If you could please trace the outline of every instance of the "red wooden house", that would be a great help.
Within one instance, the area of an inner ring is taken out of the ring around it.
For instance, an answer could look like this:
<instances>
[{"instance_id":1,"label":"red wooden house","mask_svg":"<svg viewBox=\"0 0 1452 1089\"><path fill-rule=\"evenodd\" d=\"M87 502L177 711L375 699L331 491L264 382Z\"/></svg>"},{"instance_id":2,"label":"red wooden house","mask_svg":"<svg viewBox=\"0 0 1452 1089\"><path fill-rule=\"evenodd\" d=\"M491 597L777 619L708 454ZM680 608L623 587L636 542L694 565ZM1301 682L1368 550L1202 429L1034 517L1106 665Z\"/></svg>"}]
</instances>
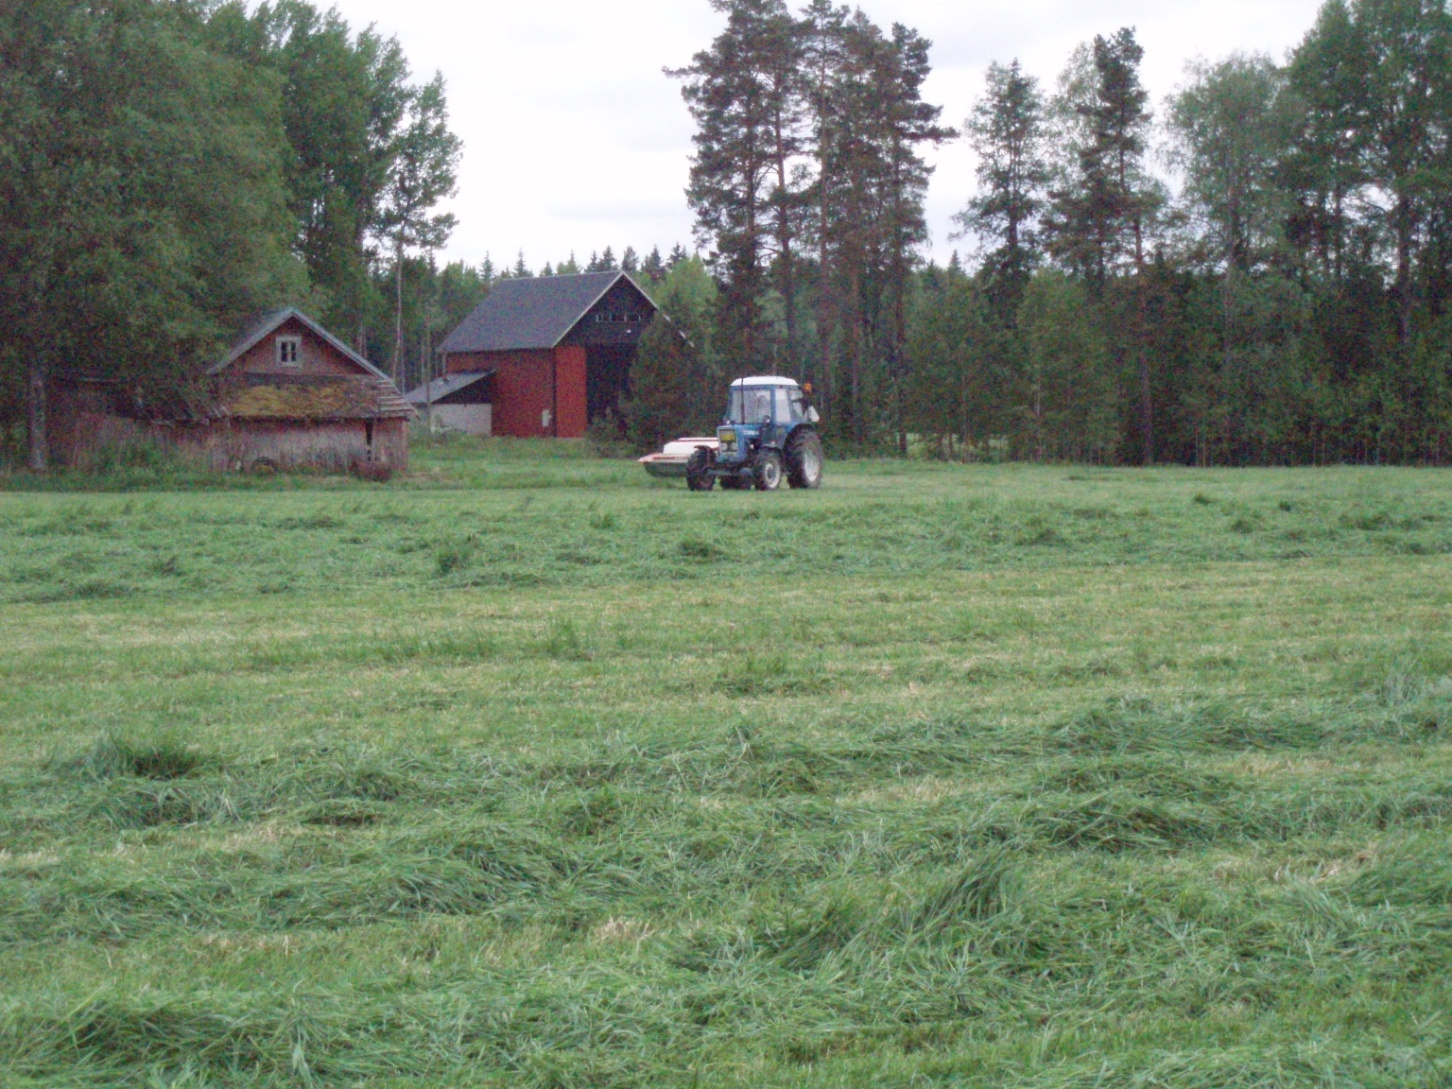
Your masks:
<instances>
[{"instance_id":1,"label":"red wooden house","mask_svg":"<svg viewBox=\"0 0 1452 1089\"><path fill-rule=\"evenodd\" d=\"M490 381L477 383L475 389L488 390L492 433L503 436L581 438L590 422L618 409L641 333L653 319L658 308L628 274L618 271L504 280L495 286L484 300L441 344L446 376L490 375Z\"/></svg>"}]
</instances>

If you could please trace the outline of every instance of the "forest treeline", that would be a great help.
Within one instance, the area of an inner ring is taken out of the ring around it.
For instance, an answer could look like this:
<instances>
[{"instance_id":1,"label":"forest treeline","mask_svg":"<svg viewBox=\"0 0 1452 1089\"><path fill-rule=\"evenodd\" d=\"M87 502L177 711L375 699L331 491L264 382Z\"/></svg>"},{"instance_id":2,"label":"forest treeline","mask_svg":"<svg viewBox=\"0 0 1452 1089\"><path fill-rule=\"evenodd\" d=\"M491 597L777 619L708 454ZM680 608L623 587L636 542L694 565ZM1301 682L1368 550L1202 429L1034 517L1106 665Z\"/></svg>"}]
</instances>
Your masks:
<instances>
[{"instance_id":1,"label":"forest treeline","mask_svg":"<svg viewBox=\"0 0 1452 1089\"><path fill-rule=\"evenodd\" d=\"M639 446L711 424L728 377L777 370L811 381L836 448L968 458L1045 458L1111 463L1280 464L1350 461L1446 464L1452 453L1452 20L1445 0L1330 0L1283 62L1254 52L1192 62L1167 101L1152 103L1139 77L1143 53L1132 28L1109 29L1073 52L1058 75L1031 75L1010 57L990 65L981 95L956 129L923 96L931 44L915 31L824 0L710 0L725 26L687 65L666 72L696 124L687 200L695 216L694 249L605 251L542 266L437 263L453 222L438 206L453 190L460 145L448 128L443 77L416 82L396 42L297 0L41 0L0 7L0 408L13 453L48 373L75 369L152 384L185 382L255 310L298 303L410 387L436 367L435 345L501 278L626 268L673 318L647 334L619 424ZM923 264L930 149L960 138L978 155L978 185L950 225L964 252L946 267Z\"/></svg>"},{"instance_id":2,"label":"forest treeline","mask_svg":"<svg viewBox=\"0 0 1452 1089\"><path fill-rule=\"evenodd\" d=\"M1112 463L1270 464L1375 461L1446 463L1452 455L1452 145L1452 23L1445 0L1329 0L1284 64L1254 52L1188 64L1182 86L1157 109L1139 79L1143 51L1130 27L1097 36L1074 52L1050 86L1012 60L994 63L961 133L978 155L978 188L955 219L972 248L968 264L921 268L912 256L924 240L925 149L955 136L921 98L929 44L902 25L883 32L862 14L815 0L795 14L780 0L712 0L728 21L722 34L677 74L697 126L689 196L718 290L713 350L738 370L779 367L813 380L834 436L855 446L906 449L915 442L944 457L1056 458Z\"/></svg>"}]
</instances>

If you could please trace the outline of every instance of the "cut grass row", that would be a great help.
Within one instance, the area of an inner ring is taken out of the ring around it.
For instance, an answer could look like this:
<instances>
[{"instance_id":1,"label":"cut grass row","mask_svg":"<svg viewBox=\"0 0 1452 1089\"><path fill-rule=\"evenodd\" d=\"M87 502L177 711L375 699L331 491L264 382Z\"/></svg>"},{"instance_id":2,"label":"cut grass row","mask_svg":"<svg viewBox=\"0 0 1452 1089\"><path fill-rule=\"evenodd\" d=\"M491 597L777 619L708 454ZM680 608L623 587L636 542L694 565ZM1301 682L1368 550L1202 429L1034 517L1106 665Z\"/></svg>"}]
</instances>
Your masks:
<instances>
[{"instance_id":1,"label":"cut grass row","mask_svg":"<svg viewBox=\"0 0 1452 1089\"><path fill-rule=\"evenodd\" d=\"M1092 564L1189 563L1359 556L1445 555L1452 551L1452 497L1425 471L1355 469L1253 473L1242 480L1227 473L1072 472L1058 467L1006 466L953 469L892 463L843 467L820 494L690 494L644 477L632 466L565 459L502 463L505 470L526 471L534 486L480 491L361 485L256 493L214 492L109 495L0 493L7 532L0 540L0 601L44 603L225 594L286 595L353 589L438 593L473 588L509 591L540 586L604 588L667 580L688 583L738 575L799 579ZM546 486L581 471L590 475L589 487Z\"/></svg>"},{"instance_id":2,"label":"cut grass row","mask_svg":"<svg viewBox=\"0 0 1452 1089\"><path fill-rule=\"evenodd\" d=\"M13 607L0 662L0 699L10 759L43 756L50 746L105 733L160 732L271 751L317 740L396 746L483 738L504 749L626 732L683 731L737 721L797 735L849 722L906 723L967 714L989 731L1003 723L1041 726L1122 696L1148 695L1161 704L1234 706L1267 698L1314 723L1324 697L1401 701L1452 670L1445 562L1433 557L1323 562L1013 571L766 583L749 579L636 585L620 592L537 589L506 594L465 591L426 599L390 593L329 595Z\"/></svg>"},{"instance_id":3,"label":"cut grass row","mask_svg":"<svg viewBox=\"0 0 1452 1089\"><path fill-rule=\"evenodd\" d=\"M940 746L886 738L862 755L723 738L685 754L625 747L534 765L372 752L294 753L276 764L227 763L189 749L101 745L71 762L50 764L23 786L47 802L29 827L6 831L33 849L4 860L10 987L0 1034L16 1073L100 1082L192 1070L201 1084L288 1084L304 1045L311 1076L328 1085L380 1075L505 1084L689 1084L688 1070L751 1070L771 1083L832 1083L871 1062L899 1078L1006 1069L994 1061L1070 1062L1069 1042L1127 1069L1173 1050L1187 1066L1217 1069L1222 1047L1253 1045L1261 1063L1286 1060L1315 1039L1354 1084L1384 1084L1419 1067L1428 1086L1448 1073L1437 1024L1445 1003L1452 881L1443 828L1451 801L1446 756L1420 742L1360 744L1350 767L1330 775L1320 747L1224 754L1212 773L1170 744L1136 756L1063 757L1061 730L1040 739L1040 756L982 752L962 730L939 730ZM1315 1084L1318 1065L1273 1084ZM1000 765L985 781L965 770Z\"/></svg>"},{"instance_id":4,"label":"cut grass row","mask_svg":"<svg viewBox=\"0 0 1452 1089\"><path fill-rule=\"evenodd\" d=\"M1452 803L1452 588L1438 544L1449 502L1437 475L1115 473L845 466L819 495L692 496L623 479L583 498L569 487L517 493L283 492L231 496L35 496L37 525L66 503L154 503L149 519L209 527L252 520L263 555L308 532L344 547L381 503L420 513L357 548L384 554L402 531L429 533L482 513L498 517L488 539L530 543L542 577L508 590L449 581L436 568L260 593L262 560L189 590L13 604L0 641L0 711L7 743L0 782L0 1083L30 1086L798 1086L1437 1086L1452 1080L1452 859L1445 844ZM871 564L810 567L806 542L746 559L660 557L688 540L731 549L796 518L811 521L834 548L875 553ZM966 560L941 542L946 526L981 544L992 512L1020 527L1041 518L1058 536ZM1234 530L1229 512L1266 519L1317 511L1322 554L1289 556L1266 529ZM621 560L576 580L560 553L590 516ZM102 531L124 557L152 528L120 511ZM1124 530L1143 508L1155 530L1136 545L1075 526ZM542 478L597 469L520 459L513 471ZM338 524L284 529L307 509ZM1409 534L1419 548L1388 547L1383 534Z\"/></svg>"}]
</instances>

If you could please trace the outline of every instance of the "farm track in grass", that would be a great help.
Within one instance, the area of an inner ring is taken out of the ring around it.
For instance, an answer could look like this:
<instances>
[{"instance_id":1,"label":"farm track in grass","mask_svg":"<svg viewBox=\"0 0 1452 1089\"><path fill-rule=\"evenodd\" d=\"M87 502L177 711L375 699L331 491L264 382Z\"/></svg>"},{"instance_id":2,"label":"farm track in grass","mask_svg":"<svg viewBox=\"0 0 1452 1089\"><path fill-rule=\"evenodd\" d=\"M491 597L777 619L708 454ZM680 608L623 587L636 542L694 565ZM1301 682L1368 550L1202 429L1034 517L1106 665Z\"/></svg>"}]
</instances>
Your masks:
<instances>
[{"instance_id":1,"label":"farm track in grass","mask_svg":"<svg viewBox=\"0 0 1452 1089\"><path fill-rule=\"evenodd\" d=\"M1452 488L1440 472L1347 470L1223 473L834 463L821 493L699 495L638 480L635 468L538 447L425 447L416 476L384 487L288 480L223 491L3 493L0 659L0 1083L28 1086L908 1086L1441 1086L1451 1081L1452 818Z\"/></svg>"}]
</instances>

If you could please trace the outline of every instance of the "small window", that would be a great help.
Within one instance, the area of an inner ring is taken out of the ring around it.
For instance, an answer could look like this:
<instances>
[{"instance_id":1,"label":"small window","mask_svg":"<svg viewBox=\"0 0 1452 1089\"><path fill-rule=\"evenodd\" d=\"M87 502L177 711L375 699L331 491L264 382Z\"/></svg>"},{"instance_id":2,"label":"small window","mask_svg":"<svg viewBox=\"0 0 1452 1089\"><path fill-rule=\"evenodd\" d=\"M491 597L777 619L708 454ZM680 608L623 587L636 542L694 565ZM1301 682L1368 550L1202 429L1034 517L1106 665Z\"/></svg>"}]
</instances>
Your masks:
<instances>
[{"instance_id":1,"label":"small window","mask_svg":"<svg viewBox=\"0 0 1452 1089\"><path fill-rule=\"evenodd\" d=\"M276 341L277 363L282 366L295 367L300 366L300 338L295 336L277 337Z\"/></svg>"}]
</instances>

